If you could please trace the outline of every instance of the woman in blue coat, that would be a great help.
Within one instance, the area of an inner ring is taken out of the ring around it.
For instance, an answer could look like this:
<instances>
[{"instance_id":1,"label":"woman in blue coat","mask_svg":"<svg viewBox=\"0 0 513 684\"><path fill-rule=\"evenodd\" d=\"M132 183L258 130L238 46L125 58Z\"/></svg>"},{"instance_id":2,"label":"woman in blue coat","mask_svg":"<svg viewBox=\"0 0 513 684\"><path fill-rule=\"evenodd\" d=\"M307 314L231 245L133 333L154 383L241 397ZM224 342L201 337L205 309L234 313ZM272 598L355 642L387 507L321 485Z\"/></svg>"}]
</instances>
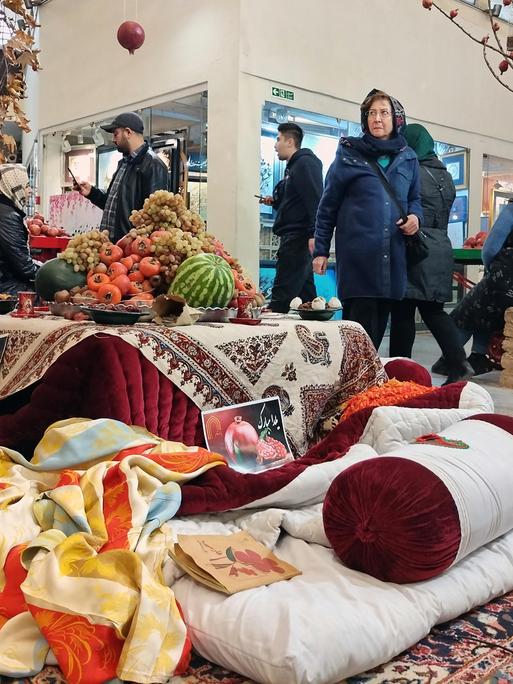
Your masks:
<instances>
[{"instance_id":1,"label":"woman in blue coat","mask_svg":"<svg viewBox=\"0 0 513 684\"><path fill-rule=\"evenodd\" d=\"M418 159L400 132L405 123L404 110L399 102L382 91L372 90L361 105L361 118L364 134L361 138L351 137L341 139L335 159L328 172L324 191L317 211L313 269L318 274L325 273L334 229L338 295L344 306L344 318L360 323L378 348L385 332L392 301L403 299L407 281L405 236L412 235L418 231L422 216ZM407 219L404 223L398 208L379 179L377 173L383 173L391 185Z\"/></svg>"}]
</instances>

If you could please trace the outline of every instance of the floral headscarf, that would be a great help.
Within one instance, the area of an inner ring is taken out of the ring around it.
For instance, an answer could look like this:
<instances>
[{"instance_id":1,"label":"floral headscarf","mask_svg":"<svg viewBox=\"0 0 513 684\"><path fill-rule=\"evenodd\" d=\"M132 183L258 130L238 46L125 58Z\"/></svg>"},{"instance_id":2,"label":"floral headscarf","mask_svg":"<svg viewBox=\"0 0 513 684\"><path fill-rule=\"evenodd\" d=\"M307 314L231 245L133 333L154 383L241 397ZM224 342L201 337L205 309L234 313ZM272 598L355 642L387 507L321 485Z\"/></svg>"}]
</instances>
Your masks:
<instances>
[{"instance_id":1,"label":"floral headscarf","mask_svg":"<svg viewBox=\"0 0 513 684\"><path fill-rule=\"evenodd\" d=\"M17 164L2 164L0 167L0 193L12 201L19 210L23 211L26 203L25 189L29 181L27 171L23 165Z\"/></svg>"}]
</instances>

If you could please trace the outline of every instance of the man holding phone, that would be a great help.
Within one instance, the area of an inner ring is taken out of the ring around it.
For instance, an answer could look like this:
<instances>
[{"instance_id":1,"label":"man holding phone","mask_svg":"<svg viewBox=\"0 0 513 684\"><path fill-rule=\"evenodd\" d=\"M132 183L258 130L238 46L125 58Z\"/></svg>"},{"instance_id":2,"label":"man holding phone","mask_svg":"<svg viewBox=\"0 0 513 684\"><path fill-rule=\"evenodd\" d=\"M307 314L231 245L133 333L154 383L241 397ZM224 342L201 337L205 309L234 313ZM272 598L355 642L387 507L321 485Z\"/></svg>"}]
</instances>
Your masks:
<instances>
[{"instance_id":1,"label":"man holding phone","mask_svg":"<svg viewBox=\"0 0 513 684\"><path fill-rule=\"evenodd\" d=\"M288 313L291 299L298 296L304 301L311 301L316 295L312 267L313 238L316 214L323 188L322 163L310 149L301 149L303 131L296 123L279 124L275 149L280 161L287 161L284 178L276 185L272 197L260 197L260 202L274 208L277 212L272 231L281 238L277 255L276 272L269 308L273 311L281 313Z\"/></svg>"},{"instance_id":2,"label":"man holding phone","mask_svg":"<svg viewBox=\"0 0 513 684\"><path fill-rule=\"evenodd\" d=\"M103 191L87 182L81 182L73 177L74 183L81 194L104 211L100 228L109 231L111 241L115 242L128 233L132 226L128 220L131 212L142 208L145 199L156 190L168 188L168 170L165 164L150 148L144 137L144 124L142 119L136 112L126 112L116 116L112 123L100 127L112 134L114 143L123 156L106 192Z\"/></svg>"}]
</instances>

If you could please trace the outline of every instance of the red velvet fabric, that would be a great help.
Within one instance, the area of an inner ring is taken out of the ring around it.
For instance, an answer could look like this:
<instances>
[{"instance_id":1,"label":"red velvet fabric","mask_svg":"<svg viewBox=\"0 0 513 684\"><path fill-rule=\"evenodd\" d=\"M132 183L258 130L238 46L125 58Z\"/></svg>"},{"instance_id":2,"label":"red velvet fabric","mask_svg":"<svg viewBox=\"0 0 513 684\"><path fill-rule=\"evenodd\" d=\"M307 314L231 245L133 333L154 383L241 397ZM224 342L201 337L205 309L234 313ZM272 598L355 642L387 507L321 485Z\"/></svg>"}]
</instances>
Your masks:
<instances>
[{"instance_id":1,"label":"red velvet fabric","mask_svg":"<svg viewBox=\"0 0 513 684\"><path fill-rule=\"evenodd\" d=\"M450 492L437 476L420 464L399 457L377 457L352 466L338 476L329 488L323 507L323 520L326 534L335 552L342 562L350 568L389 582L407 583L425 580L438 575L450 566L457 555L461 536L458 511Z\"/></svg>"},{"instance_id":2,"label":"red velvet fabric","mask_svg":"<svg viewBox=\"0 0 513 684\"><path fill-rule=\"evenodd\" d=\"M200 409L196 405L133 346L114 336L104 335L89 337L63 354L49 369L34 389L27 404L11 414L0 416L0 444L20 451L29 457L48 425L55 421L71 417L98 418L102 417L116 419L129 424L139 425L164 438L192 445L204 446Z\"/></svg>"},{"instance_id":3,"label":"red velvet fabric","mask_svg":"<svg viewBox=\"0 0 513 684\"><path fill-rule=\"evenodd\" d=\"M396 379L399 381L409 381L418 383L427 387L432 387L432 379L428 370L418 363L410 359L403 358L394 359L386 363L384 367L389 379Z\"/></svg>"},{"instance_id":4,"label":"red velvet fabric","mask_svg":"<svg viewBox=\"0 0 513 684\"><path fill-rule=\"evenodd\" d=\"M468 420L478 420L492 424L504 430L510 434L513 434L513 416L509 416L498 414L478 414L465 419Z\"/></svg>"}]
</instances>

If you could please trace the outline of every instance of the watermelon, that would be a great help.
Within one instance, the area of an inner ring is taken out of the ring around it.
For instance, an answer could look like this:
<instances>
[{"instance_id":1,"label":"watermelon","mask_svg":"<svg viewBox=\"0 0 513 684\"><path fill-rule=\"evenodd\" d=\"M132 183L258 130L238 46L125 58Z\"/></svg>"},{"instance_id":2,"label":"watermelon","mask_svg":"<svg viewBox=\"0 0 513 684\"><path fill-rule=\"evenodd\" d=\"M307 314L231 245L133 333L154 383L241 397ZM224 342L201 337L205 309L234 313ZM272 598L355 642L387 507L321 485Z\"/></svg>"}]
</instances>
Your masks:
<instances>
[{"instance_id":1,"label":"watermelon","mask_svg":"<svg viewBox=\"0 0 513 684\"><path fill-rule=\"evenodd\" d=\"M230 265L221 257L208 253L202 253L186 259L179 267L169 289L169 294L178 295L184 298L191 307L225 307L233 297L234 289L234 277Z\"/></svg>"},{"instance_id":2,"label":"watermelon","mask_svg":"<svg viewBox=\"0 0 513 684\"><path fill-rule=\"evenodd\" d=\"M86 284L86 274L83 272L75 272L73 266L69 264L64 260L60 258L54 258L44 263L38 270L35 277L35 290L39 296L48 301L53 301L55 292L62 290L69 290L77 286L82 287Z\"/></svg>"}]
</instances>

